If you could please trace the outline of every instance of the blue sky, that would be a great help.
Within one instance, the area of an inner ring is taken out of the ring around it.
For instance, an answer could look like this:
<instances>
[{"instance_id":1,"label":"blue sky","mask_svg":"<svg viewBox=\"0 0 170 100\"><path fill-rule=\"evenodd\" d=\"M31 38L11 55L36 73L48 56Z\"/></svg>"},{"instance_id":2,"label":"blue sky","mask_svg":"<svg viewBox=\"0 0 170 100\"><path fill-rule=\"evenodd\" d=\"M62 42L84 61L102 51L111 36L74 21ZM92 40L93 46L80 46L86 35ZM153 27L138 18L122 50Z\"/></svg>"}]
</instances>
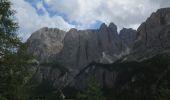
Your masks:
<instances>
[{"instance_id":1,"label":"blue sky","mask_svg":"<svg viewBox=\"0 0 170 100\"><path fill-rule=\"evenodd\" d=\"M17 12L15 16L19 24L20 28L19 32L21 37L25 40L34 32L39 29L43 27L56 28L58 28L62 30L69 31L70 28L84 29L95 28L99 28L102 23L104 23L108 24L111 22L115 23L118 27L118 31L119 30L124 27L137 29L138 26L150 16L150 14L160 8L165 7L170 7L170 0L12 0L13 6L12 4L12 8L16 10L16 12Z\"/></svg>"}]
</instances>

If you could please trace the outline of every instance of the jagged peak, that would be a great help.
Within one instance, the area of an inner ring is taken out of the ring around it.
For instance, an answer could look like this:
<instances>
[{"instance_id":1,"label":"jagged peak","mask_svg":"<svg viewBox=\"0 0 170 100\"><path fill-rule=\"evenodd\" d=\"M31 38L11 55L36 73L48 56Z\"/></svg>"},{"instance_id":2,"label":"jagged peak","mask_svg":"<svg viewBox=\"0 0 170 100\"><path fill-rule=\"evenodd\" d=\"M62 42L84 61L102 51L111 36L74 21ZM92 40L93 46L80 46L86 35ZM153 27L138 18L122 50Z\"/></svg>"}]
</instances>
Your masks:
<instances>
[{"instance_id":1,"label":"jagged peak","mask_svg":"<svg viewBox=\"0 0 170 100\"><path fill-rule=\"evenodd\" d=\"M111 22L108 27L108 28L113 30L117 30L117 26L112 22Z\"/></svg>"},{"instance_id":2,"label":"jagged peak","mask_svg":"<svg viewBox=\"0 0 170 100\"><path fill-rule=\"evenodd\" d=\"M137 31L135 29L131 28L125 28L123 27L120 31L120 33L126 31Z\"/></svg>"},{"instance_id":3,"label":"jagged peak","mask_svg":"<svg viewBox=\"0 0 170 100\"><path fill-rule=\"evenodd\" d=\"M100 27L100 29L106 29L107 27L108 26L104 23L102 23Z\"/></svg>"},{"instance_id":4,"label":"jagged peak","mask_svg":"<svg viewBox=\"0 0 170 100\"><path fill-rule=\"evenodd\" d=\"M161 8L156 11L157 12L170 12L170 7L166 8Z\"/></svg>"},{"instance_id":5,"label":"jagged peak","mask_svg":"<svg viewBox=\"0 0 170 100\"><path fill-rule=\"evenodd\" d=\"M67 33L65 31L61 30L58 28L53 28L44 27L40 28L40 29L36 31L31 34L30 38L29 37L27 41L30 41L30 39L37 39L41 38L41 36L47 36L45 35L49 36L48 35L50 36L50 34L53 35L57 35L58 33L62 33L64 37L64 35Z\"/></svg>"},{"instance_id":6,"label":"jagged peak","mask_svg":"<svg viewBox=\"0 0 170 100\"><path fill-rule=\"evenodd\" d=\"M76 28L72 28L67 32L77 32L78 30Z\"/></svg>"},{"instance_id":7,"label":"jagged peak","mask_svg":"<svg viewBox=\"0 0 170 100\"><path fill-rule=\"evenodd\" d=\"M43 27L41 28L34 33L41 31L45 32L46 31L61 31L66 32L58 28L53 28Z\"/></svg>"},{"instance_id":8,"label":"jagged peak","mask_svg":"<svg viewBox=\"0 0 170 100\"><path fill-rule=\"evenodd\" d=\"M50 28L46 27L43 27L38 30L48 30Z\"/></svg>"},{"instance_id":9,"label":"jagged peak","mask_svg":"<svg viewBox=\"0 0 170 100\"><path fill-rule=\"evenodd\" d=\"M131 28L122 28L119 33L119 36L121 36L125 34L130 34L128 35L133 34L137 34L137 31Z\"/></svg>"}]
</instances>

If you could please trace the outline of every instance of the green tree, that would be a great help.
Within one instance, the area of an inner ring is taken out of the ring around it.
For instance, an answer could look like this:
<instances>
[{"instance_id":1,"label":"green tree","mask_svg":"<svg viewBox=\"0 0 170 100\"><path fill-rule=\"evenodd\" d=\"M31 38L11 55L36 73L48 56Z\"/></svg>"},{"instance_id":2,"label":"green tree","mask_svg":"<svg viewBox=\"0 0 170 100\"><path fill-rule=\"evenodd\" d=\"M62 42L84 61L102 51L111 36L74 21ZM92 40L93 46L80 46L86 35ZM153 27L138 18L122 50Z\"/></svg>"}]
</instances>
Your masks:
<instances>
[{"instance_id":1,"label":"green tree","mask_svg":"<svg viewBox=\"0 0 170 100\"><path fill-rule=\"evenodd\" d=\"M94 77L91 77L88 85L87 89L86 89L83 91L79 93L78 92L77 99L78 100L105 100L105 98L102 93L100 89L100 86L97 81Z\"/></svg>"},{"instance_id":2,"label":"green tree","mask_svg":"<svg viewBox=\"0 0 170 100\"><path fill-rule=\"evenodd\" d=\"M8 100L6 98L0 95L0 100Z\"/></svg>"},{"instance_id":3,"label":"green tree","mask_svg":"<svg viewBox=\"0 0 170 100\"><path fill-rule=\"evenodd\" d=\"M27 54L26 51L26 44L22 43L20 39L17 36L18 25L17 24L13 19L14 19L14 16L13 16L15 12L12 10L11 9L11 2L8 0L0 0L0 94L1 96L10 100L24 100L22 99L22 95L23 91L22 90L28 76L28 70L27 72L28 67L26 67L28 63L27 63L30 58Z\"/></svg>"},{"instance_id":4,"label":"green tree","mask_svg":"<svg viewBox=\"0 0 170 100\"><path fill-rule=\"evenodd\" d=\"M13 21L13 18L14 12L15 11L11 10L11 4L9 0L0 0L0 56L2 61L5 55L9 55L15 53L16 49L20 46L21 42L19 38L17 36L16 31L18 30L18 26L16 22Z\"/></svg>"},{"instance_id":5,"label":"green tree","mask_svg":"<svg viewBox=\"0 0 170 100\"><path fill-rule=\"evenodd\" d=\"M167 89L162 88L161 90L160 88L160 93L158 97L157 96L157 100L170 100L170 89L166 88Z\"/></svg>"}]
</instances>

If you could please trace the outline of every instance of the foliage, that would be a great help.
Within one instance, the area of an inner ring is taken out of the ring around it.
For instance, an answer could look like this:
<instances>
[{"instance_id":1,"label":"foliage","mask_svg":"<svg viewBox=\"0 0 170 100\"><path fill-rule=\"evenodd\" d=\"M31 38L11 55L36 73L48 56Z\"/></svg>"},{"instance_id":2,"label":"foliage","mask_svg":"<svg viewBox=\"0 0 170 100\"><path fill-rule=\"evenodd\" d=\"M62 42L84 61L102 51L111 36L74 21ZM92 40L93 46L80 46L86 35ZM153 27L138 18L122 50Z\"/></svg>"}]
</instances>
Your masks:
<instances>
[{"instance_id":1,"label":"foliage","mask_svg":"<svg viewBox=\"0 0 170 100\"><path fill-rule=\"evenodd\" d=\"M48 78L42 78L41 82L38 81L33 78L29 83L28 86L29 93L27 94L29 94L31 99L42 98L46 100L61 100L60 92L59 91L57 87L54 87L55 79L54 80L50 77ZM49 72L51 76L52 72L50 72L55 70L53 69L57 69L61 71L61 74L58 76L61 76L65 74L65 73L69 71L63 66L56 62L48 62L43 63L40 63L40 66L43 67L50 67L50 68Z\"/></svg>"},{"instance_id":2,"label":"foliage","mask_svg":"<svg viewBox=\"0 0 170 100\"><path fill-rule=\"evenodd\" d=\"M29 72L28 74L28 69L27 65L28 60L32 58L26 53L26 49L27 45L21 42L21 41L17 36L18 25L17 24L13 19L15 18L13 16L15 11L11 10L11 2L8 0L0 0L0 70L0 81L1 79L0 86L0 93L5 99L5 97L10 100L24 100L23 97L25 97L23 93L24 89L24 86L28 78L27 79Z\"/></svg>"},{"instance_id":3,"label":"foliage","mask_svg":"<svg viewBox=\"0 0 170 100\"><path fill-rule=\"evenodd\" d=\"M9 0L0 0L0 55L1 59L0 60L2 60L2 59L5 55L9 55L15 53L15 52L19 47L21 43L19 38L17 36L16 31L18 30L18 26L16 22L13 21L13 16L14 12L15 11L11 10L11 4Z\"/></svg>"},{"instance_id":4,"label":"foliage","mask_svg":"<svg viewBox=\"0 0 170 100\"><path fill-rule=\"evenodd\" d=\"M52 85L50 81L44 80L40 83L38 84L31 84L32 86L33 87L28 89L31 90L29 92L29 96L31 97L28 97L32 99L30 100L34 99L33 100L36 98L42 98L46 100L60 100L60 97L58 92L56 88Z\"/></svg>"},{"instance_id":5,"label":"foliage","mask_svg":"<svg viewBox=\"0 0 170 100\"><path fill-rule=\"evenodd\" d=\"M52 61L54 62L48 62L42 63L39 65L46 66L44 67L49 66L53 69L57 69L61 71L62 72L61 76L65 74L67 72L69 72L69 70L58 62L56 61Z\"/></svg>"},{"instance_id":6,"label":"foliage","mask_svg":"<svg viewBox=\"0 0 170 100\"><path fill-rule=\"evenodd\" d=\"M101 89L100 91L100 86L97 81L94 77L91 77L89 82L88 87L87 89L81 92L77 95L77 100L105 100L105 98L102 94Z\"/></svg>"},{"instance_id":7,"label":"foliage","mask_svg":"<svg viewBox=\"0 0 170 100\"><path fill-rule=\"evenodd\" d=\"M167 89L162 88L161 90L160 88L160 94L157 98L159 99L157 100L170 100L170 89L166 88Z\"/></svg>"},{"instance_id":8,"label":"foliage","mask_svg":"<svg viewBox=\"0 0 170 100\"><path fill-rule=\"evenodd\" d=\"M0 100L8 100L6 98L0 95Z\"/></svg>"}]
</instances>

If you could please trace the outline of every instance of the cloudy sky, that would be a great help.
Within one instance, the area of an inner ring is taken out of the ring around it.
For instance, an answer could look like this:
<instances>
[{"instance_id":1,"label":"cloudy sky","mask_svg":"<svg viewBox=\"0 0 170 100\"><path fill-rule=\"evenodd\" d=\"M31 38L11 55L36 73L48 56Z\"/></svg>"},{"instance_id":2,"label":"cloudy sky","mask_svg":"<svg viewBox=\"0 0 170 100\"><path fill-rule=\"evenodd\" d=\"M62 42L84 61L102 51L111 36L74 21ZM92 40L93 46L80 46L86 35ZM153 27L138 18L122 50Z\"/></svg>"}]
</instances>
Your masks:
<instances>
[{"instance_id":1,"label":"cloudy sky","mask_svg":"<svg viewBox=\"0 0 170 100\"><path fill-rule=\"evenodd\" d=\"M16 10L16 12L17 12L15 16L17 21L18 21L20 28L19 33L20 31L20 36L25 40L29 37L31 33L43 27L58 28L67 31L71 28L83 29L92 28L99 28L99 27L103 22L107 24L111 22L113 22L117 25L119 30L124 27L137 29L138 26L150 16L150 14L160 8L166 7L170 7L170 0L12 0L12 4L13 2L12 8Z\"/></svg>"}]
</instances>

